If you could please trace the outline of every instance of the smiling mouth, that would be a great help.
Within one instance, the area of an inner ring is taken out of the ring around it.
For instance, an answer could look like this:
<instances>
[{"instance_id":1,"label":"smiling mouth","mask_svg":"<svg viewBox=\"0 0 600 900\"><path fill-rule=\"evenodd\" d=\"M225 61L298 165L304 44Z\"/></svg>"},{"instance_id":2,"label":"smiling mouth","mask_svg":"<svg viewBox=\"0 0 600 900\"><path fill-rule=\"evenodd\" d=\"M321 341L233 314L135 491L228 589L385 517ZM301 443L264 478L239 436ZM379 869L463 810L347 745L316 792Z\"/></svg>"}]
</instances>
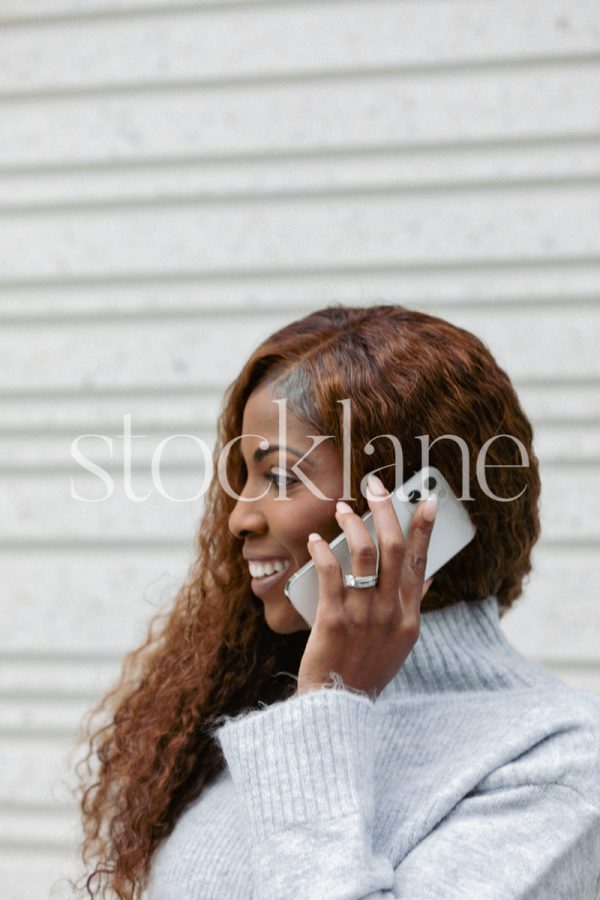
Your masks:
<instances>
[{"instance_id":1,"label":"smiling mouth","mask_svg":"<svg viewBox=\"0 0 600 900\"><path fill-rule=\"evenodd\" d=\"M286 575L291 565L291 561L287 561L281 570L265 575L252 577L251 584L253 592L259 594L268 589L285 575Z\"/></svg>"},{"instance_id":2,"label":"smiling mouth","mask_svg":"<svg viewBox=\"0 0 600 900\"><path fill-rule=\"evenodd\" d=\"M269 577L287 570L290 564L290 560L283 559L275 559L275 563L263 563L259 561L249 561L249 569L251 577L257 579ZM267 568L270 571L262 571Z\"/></svg>"}]
</instances>

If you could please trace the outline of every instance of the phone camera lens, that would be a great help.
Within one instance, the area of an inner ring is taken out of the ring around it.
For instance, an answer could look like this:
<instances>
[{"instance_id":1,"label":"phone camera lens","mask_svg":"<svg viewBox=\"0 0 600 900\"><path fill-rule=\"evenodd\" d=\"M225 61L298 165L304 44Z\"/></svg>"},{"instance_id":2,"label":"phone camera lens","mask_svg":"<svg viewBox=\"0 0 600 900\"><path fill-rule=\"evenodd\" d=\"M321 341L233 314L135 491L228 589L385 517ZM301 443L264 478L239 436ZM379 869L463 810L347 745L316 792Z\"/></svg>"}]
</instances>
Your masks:
<instances>
[{"instance_id":1,"label":"phone camera lens","mask_svg":"<svg viewBox=\"0 0 600 900\"><path fill-rule=\"evenodd\" d=\"M431 490L435 488L437 481L434 477L430 476L425 480L425 484L424 485L427 490Z\"/></svg>"},{"instance_id":2,"label":"phone camera lens","mask_svg":"<svg viewBox=\"0 0 600 900\"><path fill-rule=\"evenodd\" d=\"M412 490L410 493L408 498L410 503L416 504L420 499L421 495L420 491L416 490Z\"/></svg>"}]
</instances>

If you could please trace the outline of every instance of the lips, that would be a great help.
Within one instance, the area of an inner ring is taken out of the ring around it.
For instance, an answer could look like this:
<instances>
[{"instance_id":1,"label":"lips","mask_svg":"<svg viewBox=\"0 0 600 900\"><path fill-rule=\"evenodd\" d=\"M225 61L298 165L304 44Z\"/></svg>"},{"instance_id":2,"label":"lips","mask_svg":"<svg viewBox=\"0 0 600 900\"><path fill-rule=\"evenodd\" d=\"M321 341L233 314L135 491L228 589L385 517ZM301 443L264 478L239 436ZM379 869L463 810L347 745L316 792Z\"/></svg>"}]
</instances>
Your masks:
<instances>
[{"instance_id":1,"label":"lips","mask_svg":"<svg viewBox=\"0 0 600 900\"><path fill-rule=\"evenodd\" d=\"M282 570L266 576L254 577L251 580L251 586L253 593L260 596L271 588L277 582L287 575L291 564L289 560L287 560Z\"/></svg>"}]
</instances>

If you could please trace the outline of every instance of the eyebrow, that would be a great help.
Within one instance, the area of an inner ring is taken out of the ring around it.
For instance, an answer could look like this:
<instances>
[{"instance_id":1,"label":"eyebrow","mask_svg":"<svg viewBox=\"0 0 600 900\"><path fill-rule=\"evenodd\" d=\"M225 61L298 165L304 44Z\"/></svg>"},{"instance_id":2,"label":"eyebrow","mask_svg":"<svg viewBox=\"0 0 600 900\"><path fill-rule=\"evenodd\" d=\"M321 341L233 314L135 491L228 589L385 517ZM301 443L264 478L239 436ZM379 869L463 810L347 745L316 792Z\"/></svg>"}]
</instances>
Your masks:
<instances>
[{"instance_id":1,"label":"eyebrow","mask_svg":"<svg viewBox=\"0 0 600 900\"><path fill-rule=\"evenodd\" d=\"M254 462L260 463L266 456L275 451L280 449L290 451L297 455L298 457L302 457L303 453L292 447L286 447L282 445L269 445L266 449L262 449L258 446L254 452L253 456ZM314 464L308 459L303 461L312 466Z\"/></svg>"}]
</instances>

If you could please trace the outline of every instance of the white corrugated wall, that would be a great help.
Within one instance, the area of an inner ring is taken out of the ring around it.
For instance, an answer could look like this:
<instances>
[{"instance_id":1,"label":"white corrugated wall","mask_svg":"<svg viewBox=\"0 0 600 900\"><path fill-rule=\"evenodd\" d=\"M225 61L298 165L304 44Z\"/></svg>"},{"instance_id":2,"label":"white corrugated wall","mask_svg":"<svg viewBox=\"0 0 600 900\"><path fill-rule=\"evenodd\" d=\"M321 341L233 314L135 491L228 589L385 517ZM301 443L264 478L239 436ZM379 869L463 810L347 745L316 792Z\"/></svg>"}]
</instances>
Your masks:
<instances>
[{"instance_id":1,"label":"white corrugated wall","mask_svg":"<svg viewBox=\"0 0 600 900\"><path fill-rule=\"evenodd\" d=\"M148 619L172 594L188 562L201 503L172 503L156 494L134 501L123 495L123 434L127 414L135 437L133 489L140 499L151 489L150 458L159 441L174 433L197 433L211 446L221 391L260 339L281 324L329 302L400 302L445 317L483 337L512 378L536 429L543 481L543 534L525 596L504 622L517 647L574 685L600 692L600 309L600 15L595 0L375 0L158 2L154 0L1 0L0 5L0 547L2 607L0 642L0 878L3 900L46 898L55 879L69 874L78 825L68 797L70 739L82 715L116 674L122 655L143 637ZM196 492L203 459L191 439L166 446L162 468L167 492L180 497ZM80 448L111 471L115 492L104 502L83 502L70 494L101 498L105 491L71 459L71 440L84 433L112 435L112 444L88 436ZM52 896L70 896L58 883Z\"/></svg>"}]
</instances>

